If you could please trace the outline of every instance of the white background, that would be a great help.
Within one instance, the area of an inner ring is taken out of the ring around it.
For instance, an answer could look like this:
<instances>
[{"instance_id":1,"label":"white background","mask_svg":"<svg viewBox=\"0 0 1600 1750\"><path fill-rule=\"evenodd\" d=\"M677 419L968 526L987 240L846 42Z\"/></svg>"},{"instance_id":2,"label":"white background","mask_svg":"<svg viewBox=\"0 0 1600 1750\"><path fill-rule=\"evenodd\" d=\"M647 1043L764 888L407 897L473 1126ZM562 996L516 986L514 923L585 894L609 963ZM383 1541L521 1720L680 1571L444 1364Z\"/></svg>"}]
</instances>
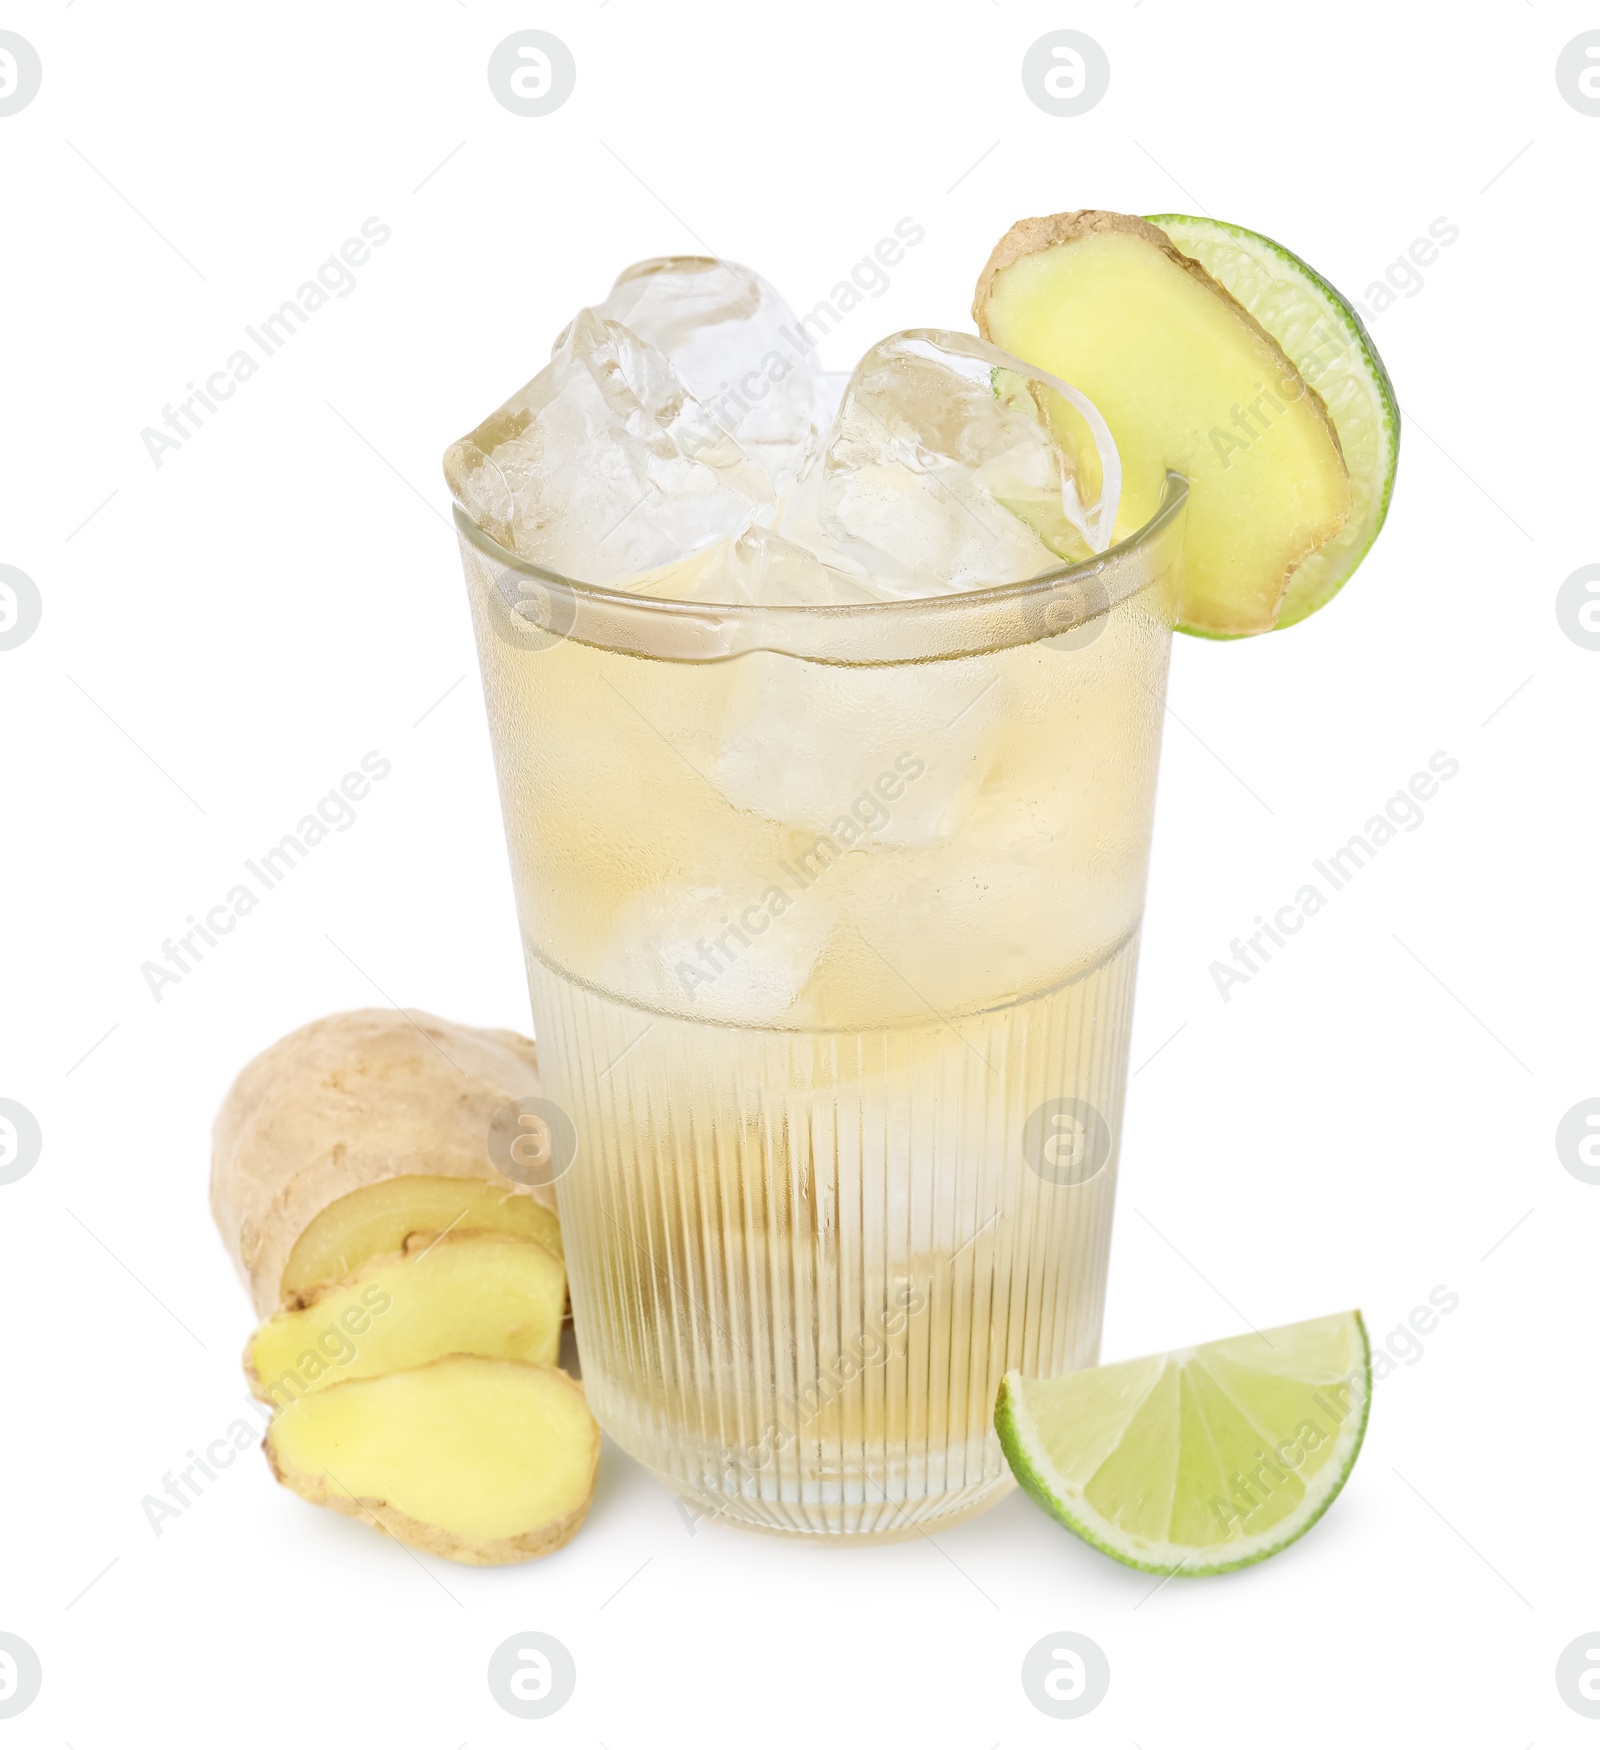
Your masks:
<instances>
[{"instance_id":1,"label":"white background","mask_svg":"<svg viewBox=\"0 0 1600 1750\"><path fill-rule=\"evenodd\" d=\"M0 661L5 836L0 1091L38 1116L43 1158L0 1194L0 1624L39 1651L45 1688L0 1744L248 1743L629 1746L727 1741L1125 1746L1592 1743L1553 1683L1559 1650L1600 1625L1594 1503L1597 1189L1563 1171L1553 1141L1561 1114L1600 1091L1594 1019L1595 700L1600 658L1562 634L1555 591L1594 550L1593 197L1600 129L1557 91L1557 52L1600 17L1580 5L993 4L414 4L143 7L35 0L0 17L39 50L42 92L0 125L1 557L38 584L41 629ZM313 1015L390 1000L475 1023L527 1027L510 888L440 453L538 366L556 329L631 259L707 248L757 266L807 309L906 215L928 235L825 345L831 367L904 325L966 326L972 282L1014 218L1079 206L1209 212L1279 237L1358 298L1440 217L1461 234L1372 325L1409 418L1389 527L1347 592L1309 625L1237 646L1181 640L1175 653L1104 1349L1107 1359L1361 1305L1379 1345L1441 1284L1460 1304L1378 1388L1365 1452L1333 1512L1288 1554L1233 1578L1155 1584L1082 1546L1019 1496L938 1540L837 1553L686 1523L667 1492L610 1447L588 1525L562 1554L526 1567L480 1572L425 1560L280 1491L251 1452L156 1537L139 1503L242 1412L238 1356L251 1316L205 1207L210 1118L241 1063ZM394 764L359 813L157 1004L139 970L372 748ZM1224 1003L1207 969L1441 749L1461 773L1275 960ZM357 277L158 470L139 436L373 215L393 230ZM490 1651L523 1628L559 1635L578 1663L573 1701L537 1726L497 1708L484 1679ZM577 59L576 94L553 116L520 120L492 100L484 68L501 38L531 25L557 33ZM1024 1651L1058 1628L1092 1635L1111 1661L1109 1698L1070 1726L1036 1712L1018 1681ZM1018 68L1040 34L1087 30L1110 56L1110 94L1087 116L1058 120L1026 101Z\"/></svg>"}]
</instances>

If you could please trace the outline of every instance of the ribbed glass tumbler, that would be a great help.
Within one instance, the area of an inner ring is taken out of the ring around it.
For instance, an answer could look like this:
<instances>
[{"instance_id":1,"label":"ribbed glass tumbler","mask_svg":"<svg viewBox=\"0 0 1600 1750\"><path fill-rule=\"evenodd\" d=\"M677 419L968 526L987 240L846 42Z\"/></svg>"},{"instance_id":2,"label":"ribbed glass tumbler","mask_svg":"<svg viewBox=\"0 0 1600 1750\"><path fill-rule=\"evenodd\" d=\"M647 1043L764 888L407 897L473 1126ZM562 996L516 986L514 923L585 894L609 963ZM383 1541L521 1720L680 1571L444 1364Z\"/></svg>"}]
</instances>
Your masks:
<instances>
[{"instance_id":1,"label":"ribbed glass tumbler","mask_svg":"<svg viewBox=\"0 0 1600 1750\"><path fill-rule=\"evenodd\" d=\"M571 1140L557 1188L585 1388L605 1430L702 1513L761 1530L822 1538L906 1535L983 1509L1011 1485L991 1420L1002 1373L1054 1374L1096 1361L1185 491L1176 478L1152 523L1096 561L1020 585L912 602L770 609L648 599L569 582L515 559L458 513L545 1083Z\"/></svg>"}]
</instances>

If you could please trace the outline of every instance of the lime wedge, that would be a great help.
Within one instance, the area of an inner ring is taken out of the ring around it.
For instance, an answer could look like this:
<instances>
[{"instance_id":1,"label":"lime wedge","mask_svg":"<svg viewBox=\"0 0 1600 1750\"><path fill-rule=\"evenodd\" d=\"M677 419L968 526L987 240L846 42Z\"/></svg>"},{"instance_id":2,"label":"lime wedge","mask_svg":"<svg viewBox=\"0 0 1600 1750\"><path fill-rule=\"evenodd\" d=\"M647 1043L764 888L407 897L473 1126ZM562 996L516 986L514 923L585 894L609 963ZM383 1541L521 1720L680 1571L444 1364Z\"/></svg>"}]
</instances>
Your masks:
<instances>
[{"instance_id":1,"label":"lime wedge","mask_svg":"<svg viewBox=\"0 0 1600 1750\"><path fill-rule=\"evenodd\" d=\"M1364 1437L1371 1394L1370 1351L1360 1312L1353 1311L1118 1364L1082 1370L1055 1379L1029 1380L1012 1371L1002 1381L996 1411L997 1432L1017 1480L1048 1512L1083 1539L1129 1566L1162 1573L1215 1574L1259 1562L1300 1538L1326 1510L1348 1477Z\"/></svg>"},{"instance_id":2,"label":"lime wedge","mask_svg":"<svg viewBox=\"0 0 1600 1750\"><path fill-rule=\"evenodd\" d=\"M1244 228L1205 218L1165 214L1149 218L1181 252L1200 264L1267 331L1323 401L1332 420L1350 477L1351 515L1342 530L1300 562L1291 575L1275 621L1278 629L1298 622L1329 601L1355 569L1382 527L1391 497L1399 446L1400 414L1390 378L1360 318L1343 297L1305 262L1277 242ZM1228 632L1201 632L1210 636L1229 636Z\"/></svg>"}]
</instances>

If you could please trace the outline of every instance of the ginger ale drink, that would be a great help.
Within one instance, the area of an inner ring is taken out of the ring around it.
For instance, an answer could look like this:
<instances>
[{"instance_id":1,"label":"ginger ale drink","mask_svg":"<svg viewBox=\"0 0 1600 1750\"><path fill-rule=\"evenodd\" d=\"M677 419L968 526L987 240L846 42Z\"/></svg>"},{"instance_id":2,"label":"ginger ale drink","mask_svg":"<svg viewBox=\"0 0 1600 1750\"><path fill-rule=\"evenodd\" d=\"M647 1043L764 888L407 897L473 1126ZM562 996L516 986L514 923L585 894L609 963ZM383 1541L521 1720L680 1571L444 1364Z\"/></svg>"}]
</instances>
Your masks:
<instances>
[{"instance_id":1,"label":"ginger ale drink","mask_svg":"<svg viewBox=\"0 0 1600 1750\"><path fill-rule=\"evenodd\" d=\"M781 405L775 364L754 431L728 401L672 383L632 323L586 311L559 341L555 364L449 457L545 1083L572 1139L557 1188L585 1388L606 1431L703 1512L760 1529L815 1536L903 1534L979 1510L1011 1486L991 1420L1003 1374L1047 1375L1096 1361L1184 499L1177 479L1152 522L1113 546L1091 461L1077 467L1001 388L1005 368L957 336L897 336L863 362L837 414ZM564 499L545 478L575 424L612 444ZM686 526L725 514L728 533L682 554ZM617 410L619 380L652 420L631 427ZM914 447L875 439L916 423ZM1075 541L1063 504L1098 538ZM583 396L609 408L583 425Z\"/></svg>"}]
</instances>

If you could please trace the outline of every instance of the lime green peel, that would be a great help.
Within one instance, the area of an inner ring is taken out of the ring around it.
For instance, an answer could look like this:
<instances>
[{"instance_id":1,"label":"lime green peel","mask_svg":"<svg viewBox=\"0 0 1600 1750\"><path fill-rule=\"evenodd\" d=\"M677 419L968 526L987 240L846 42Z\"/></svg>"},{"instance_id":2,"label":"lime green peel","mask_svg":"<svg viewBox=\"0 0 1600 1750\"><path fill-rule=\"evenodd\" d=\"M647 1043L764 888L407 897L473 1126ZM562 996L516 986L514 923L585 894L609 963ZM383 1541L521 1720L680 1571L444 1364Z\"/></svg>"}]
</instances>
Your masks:
<instances>
[{"instance_id":1,"label":"lime green peel","mask_svg":"<svg viewBox=\"0 0 1600 1750\"><path fill-rule=\"evenodd\" d=\"M1299 564L1290 577L1275 623L1278 629L1297 623L1330 601L1355 570L1379 533L1388 511L1396 471L1401 419L1391 380L1362 321L1346 299L1303 260L1273 240L1241 227L1206 218L1163 213L1149 218L1182 253L1197 261L1272 337L1328 408L1350 476L1351 515L1343 530ZM1227 637L1228 633L1202 632L1202 636Z\"/></svg>"},{"instance_id":2,"label":"lime green peel","mask_svg":"<svg viewBox=\"0 0 1600 1750\"><path fill-rule=\"evenodd\" d=\"M1128 1566L1164 1574L1215 1575L1262 1561L1300 1538L1327 1510L1350 1474L1365 1435L1371 1395L1370 1347L1359 1311L1349 1312L1046 1380L1005 1375L996 1407L996 1429L1013 1472L1024 1489L1069 1530Z\"/></svg>"}]
</instances>

